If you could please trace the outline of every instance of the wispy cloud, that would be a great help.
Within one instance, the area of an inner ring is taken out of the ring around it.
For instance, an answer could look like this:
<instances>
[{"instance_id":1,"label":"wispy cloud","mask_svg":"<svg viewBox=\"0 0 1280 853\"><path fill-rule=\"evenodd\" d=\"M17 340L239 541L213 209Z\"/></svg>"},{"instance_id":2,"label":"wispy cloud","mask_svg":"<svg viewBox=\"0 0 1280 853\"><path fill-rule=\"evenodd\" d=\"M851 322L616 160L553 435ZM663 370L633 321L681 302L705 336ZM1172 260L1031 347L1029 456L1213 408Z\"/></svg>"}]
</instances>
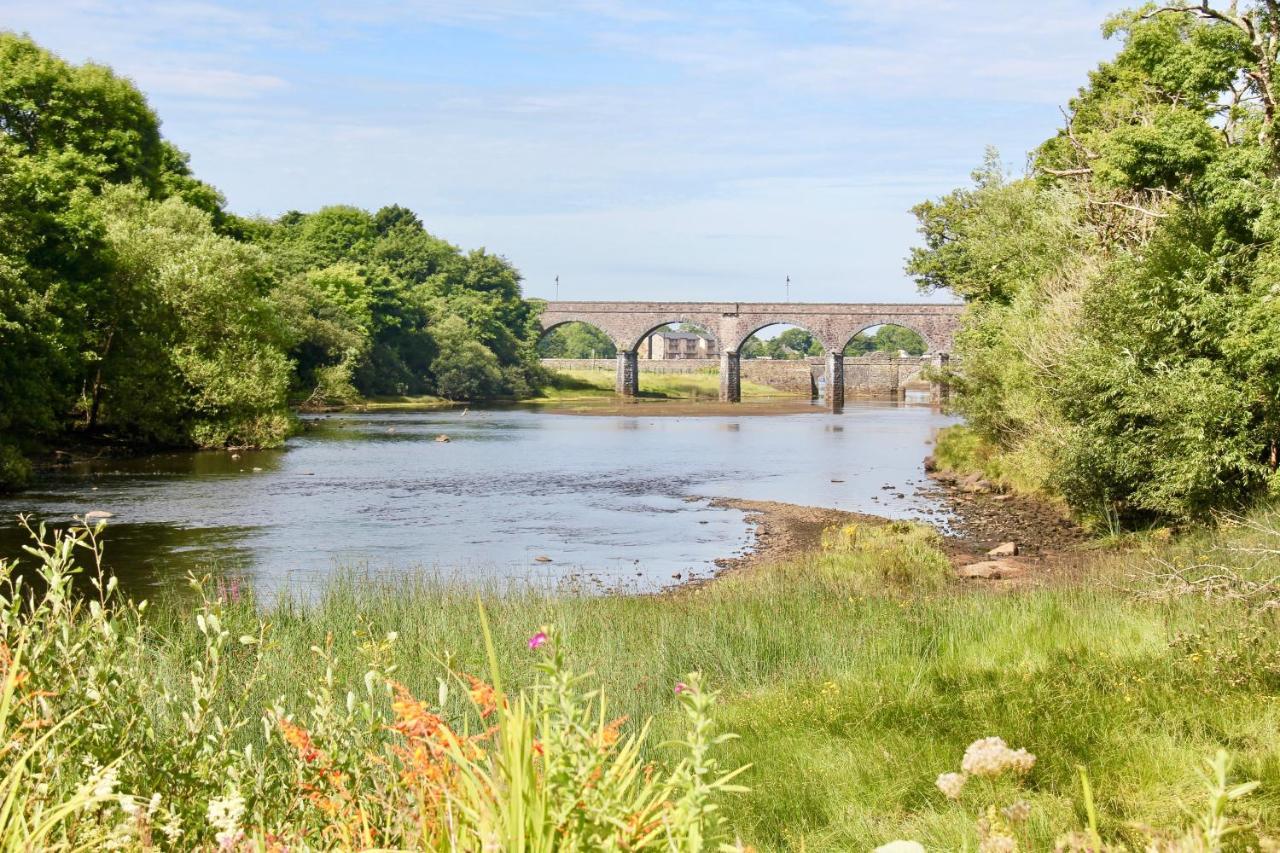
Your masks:
<instances>
[{"instance_id":1,"label":"wispy cloud","mask_svg":"<svg viewBox=\"0 0 1280 853\"><path fill-rule=\"evenodd\" d=\"M289 0L263 5L240 0L118 3L105 0L0 1L0 26L23 30L72 61L101 60L136 80L153 101L171 138L191 152L196 170L224 190L233 209L270 214L338 202L411 205L444 237L506 253L524 270L535 293L558 273L576 296L624 296L640 287L674 296L739 299L768 294L789 273L809 298L907 298L901 262L915 236L908 206L963 181L990 142L1013 160L1056 128L1059 105L1111 49L1097 34L1112 0L769 0L572 0L551 4L512 0Z\"/></svg>"}]
</instances>

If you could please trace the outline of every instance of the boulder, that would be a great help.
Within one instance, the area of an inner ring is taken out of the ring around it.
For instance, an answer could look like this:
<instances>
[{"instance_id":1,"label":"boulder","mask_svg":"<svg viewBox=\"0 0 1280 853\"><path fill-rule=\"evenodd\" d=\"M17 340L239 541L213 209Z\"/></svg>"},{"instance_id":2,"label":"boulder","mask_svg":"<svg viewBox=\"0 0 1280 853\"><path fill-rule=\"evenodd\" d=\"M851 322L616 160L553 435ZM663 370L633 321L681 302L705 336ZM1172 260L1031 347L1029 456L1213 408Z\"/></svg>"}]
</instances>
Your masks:
<instances>
[{"instance_id":1,"label":"boulder","mask_svg":"<svg viewBox=\"0 0 1280 853\"><path fill-rule=\"evenodd\" d=\"M931 473L937 471L937 465L935 457L932 455L927 455L924 460L923 465L925 473Z\"/></svg>"},{"instance_id":2,"label":"boulder","mask_svg":"<svg viewBox=\"0 0 1280 853\"><path fill-rule=\"evenodd\" d=\"M434 441L438 443L446 443L452 441L448 436L444 434L440 434L435 437Z\"/></svg>"},{"instance_id":3,"label":"boulder","mask_svg":"<svg viewBox=\"0 0 1280 853\"><path fill-rule=\"evenodd\" d=\"M987 552L987 556L994 558L1012 557L1019 555L1019 546L1014 542L1009 541L999 544Z\"/></svg>"},{"instance_id":4,"label":"boulder","mask_svg":"<svg viewBox=\"0 0 1280 853\"><path fill-rule=\"evenodd\" d=\"M540 555L533 558L535 562L544 563L548 563L553 562L552 558L544 555Z\"/></svg>"},{"instance_id":5,"label":"boulder","mask_svg":"<svg viewBox=\"0 0 1280 853\"><path fill-rule=\"evenodd\" d=\"M958 576L964 579L993 580L1002 580L1020 577L1025 574L1025 567L1013 561L1001 559L995 559L966 565L958 570Z\"/></svg>"},{"instance_id":6,"label":"boulder","mask_svg":"<svg viewBox=\"0 0 1280 853\"><path fill-rule=\"evenodd\" d=\"M92 521L103 520L114 517L114 513L107 511L96 510L85 513L84 518L85 521Z\"/></svg>"}]
</instances>

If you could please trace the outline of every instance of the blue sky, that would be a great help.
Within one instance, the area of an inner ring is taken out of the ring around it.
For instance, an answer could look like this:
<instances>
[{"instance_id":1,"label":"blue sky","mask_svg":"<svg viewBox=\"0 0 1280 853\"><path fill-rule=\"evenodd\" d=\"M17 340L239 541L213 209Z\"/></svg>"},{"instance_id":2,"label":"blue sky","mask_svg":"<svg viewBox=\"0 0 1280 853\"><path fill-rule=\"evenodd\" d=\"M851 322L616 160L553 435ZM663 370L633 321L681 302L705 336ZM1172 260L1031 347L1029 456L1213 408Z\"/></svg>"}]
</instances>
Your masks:
<instances>
[{"instance_id":1,"label":"blue sky","mask_svg":"<svg viewBox=\"0 0 1280 853\"><path fill-rule=\"evenodd\" d=\"M550 297L559 274L562 299L780 300L789 274L795 301L913 301L919 299L901 264L916 239L910 205L964 183L989 143L1014 167L1062 122L1059 108L1115 45L1102 39L1099 24L1122 4L1087 0L806 0L673 2L626 0L448 0L337 2L98 2L94 0L0 0L0 27L26 32L70 61L103 61L136 81L161 115L166 135L190 153L198 175L221 188L235 212L269 214L344 202L371 208L394 202L416 209L433 232L466 248L484 247L510 258L524 274L527 294Z\"/></svg>"}]
</instances>

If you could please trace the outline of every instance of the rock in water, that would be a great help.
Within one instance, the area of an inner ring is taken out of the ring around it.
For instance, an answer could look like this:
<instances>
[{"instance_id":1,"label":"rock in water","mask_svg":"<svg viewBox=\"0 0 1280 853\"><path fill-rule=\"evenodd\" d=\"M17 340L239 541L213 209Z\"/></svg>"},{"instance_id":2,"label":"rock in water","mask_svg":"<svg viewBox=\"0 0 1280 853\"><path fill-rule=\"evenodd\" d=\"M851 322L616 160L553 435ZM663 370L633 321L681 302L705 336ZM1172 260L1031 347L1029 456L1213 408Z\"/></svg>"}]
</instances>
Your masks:
<instances>
[{"instance_id":1,"label":"rock in water","mask_svg":"<svg viewBox=\"0 0 1280 853\"><path fill-rule=\"evenodd\" d=\"M84 517L85 521L90 521L103 520L114 517L114 513L106 511L96 510L85 513Z\"/></svg>"},{"instance_id":2,"label":"rock in water","mask_svg":"<svg viewBox=\"0 0 1280 853\"><path fill-rule=\"evenodd\" d=\"M1005 542L998 545L987 552L988 556L993 558L1010 557L1019 555L1019 546L1014 542Z\"/></svg>"},{"instance_id":3,"label":"rock in water","mask_svg":"<svg viewBox=\"0 0 1280 853\"><path fill-rule=\"evenodd\" d=\"M535 561L541 563L548 563L553 562L552 558L544 555L540 555L533 558Z\"/></svg>"},{"instance_id":4,"label":"rock in water","mask_svg":"<svg viewBox=\"0 0 1280 853\"><path fill-rule=\"evenodd\" d=\"M440 434L435 437L434 441L438 443L446 443L452 441L448 436L444 434Z\"/></svg>"}]
</instances>

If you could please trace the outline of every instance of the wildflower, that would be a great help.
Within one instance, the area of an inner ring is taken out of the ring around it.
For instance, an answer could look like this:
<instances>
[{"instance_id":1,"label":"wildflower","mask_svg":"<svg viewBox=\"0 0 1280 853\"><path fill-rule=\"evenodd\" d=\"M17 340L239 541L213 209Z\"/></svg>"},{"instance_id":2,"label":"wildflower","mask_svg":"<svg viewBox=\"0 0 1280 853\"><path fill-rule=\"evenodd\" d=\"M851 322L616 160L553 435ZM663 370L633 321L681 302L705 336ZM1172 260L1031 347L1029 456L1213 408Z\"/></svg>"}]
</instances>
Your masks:
<instances>
[{"instance_id":1,"label":"wildflower","mask_svg":"<svg viewBox=\"0 0 1280 853\"><path fill-rule=\"evenodd\" d=\"M530 650L538 649L548 641L548 636L546 632L540 630L528 639L528 646Z\"/></svg>"},{"instance_id":2,"label":"wildflower","mask_svg":"<svg viewBox=\"0 0 1280 853\"><path fill-rule=\"evenodd\" d=\"M980 853L1015 853L1019 850L1017 840L1010 836L1001 834L995 834L981 839L979 849Z\"/></svg>"},{"instance_id":3,"label":"wildflower","mask_svg":"<svg viewBox=\"0 0 1280 853\"><path fill-rule=\"evenodd\" d=\"M469 695L472 701L480 711L482 717L486 718L492 714L496 708L496 693L493 686L474 676L467 675L470 685Z\"/></svg>"},{"instance_id":4,"label":"wildflower","mask_svg":"<svg viewBox=\"0 0 1280 853\"><path fill-rule=\"evenodd\" d=\"M228 797L211 799L208 805L206 815L209 825L216 829L215 839L220 850L231 850L242 837L240 823L245 807L245 801L236 790L232 789Z\"/></svg>"},{"instance_id":5,"label":"wildflower","mask_svg":"<svg viewBox=\"0 0 1280 853\"><path fill-rule=\"evenodd\" d=\"M161 826L161 830L165 837L171 844L175 844L182 835L183 832L179 815L175 812L170 812L166 820Z\"/></svg>"},{"instance_id":6,"label":"wildflower","mask_svg":"<svg viewBox=\"0 0 1280 853\"><path fill-rule=\"evenodd\" d=\"M1035 756L1024 749L1011 750L1001 737L989 737L975 741L966 749L961 765L962 771L972 775L994 777L1008 770L1021 774L1029 772L1036 760Z\"/></svg>"},{"instance_id":7,"label":"wildflower","mask_svg":"<svg viewBox=\"0 0 1280 853\"><path fill-rule=\"evenodd\" d=\"M967 775L963 773L959 773L952 772L942 774L938 776L935 784L938 788L948 799L955 800L959 798L963 787L967 779Z\"/></svg>"},{"instance_id":8,"label":"wildflower","mask_svg":"<svg viewBox=\"0 0 1280 853\"><path fill-rule=\"evenodd\" d=\"M689 690L688 686L683 682L677 682L673 691L678 695L682 694Z\"/></svg>"},{"instance_id":9,"label":"wildflower","mask_svg":"<svg viewBox=\"0 0 1280 853\"><path fill-rule=\"evenodd\" d=\"M305 728L286 719L279 719L279 726L286 742L296 750L303 761L310 763L316 760L321 753L314 746L310 735Z\"/></svg>"},{"instance_id":10,"label":"wildflower","mask_svg":"<svg viewBox=\"0 0 1280 853\"><path fill-rule=\"evenodd\" d=\"M136 818L142 809L134 796L123 794L118 796L118 802L120 810L127 816L131 818Z\"/></svg>"},{"instance_id":11,"label":"wildflower","mask_svg":"<svg viewBox=\"0 0 1280 853\"><path fill-rule=\"evenodd\" d=\"M628 720L628 716L624 715L609 722L601 731L601 743L603 747L611 747L619 741L621 727Z\"/></svg>"},{"instance_id":12,"label":"wildflower","mask_svg":"<svg viewBox=\"0 0 1280 853\"><path fill-rule=\"evenodd\" d=\"M1029 818L1031 806L1024 800L1019 800L1002 809L1002 812L1006 819L1015 823L1021 823Z\"/></svg>"},{"instance_id":13,"label":"wildflower","mask_svg":"<svg viewBox=\"0 0 1280 853\"><path fill-rule=\"evenodd\" d=\"M94 781L92 792L92 796L97 799L107 799L113 796L118 783L116 767L112 766L102 772Z\"/></svg>"}]
</instances>

